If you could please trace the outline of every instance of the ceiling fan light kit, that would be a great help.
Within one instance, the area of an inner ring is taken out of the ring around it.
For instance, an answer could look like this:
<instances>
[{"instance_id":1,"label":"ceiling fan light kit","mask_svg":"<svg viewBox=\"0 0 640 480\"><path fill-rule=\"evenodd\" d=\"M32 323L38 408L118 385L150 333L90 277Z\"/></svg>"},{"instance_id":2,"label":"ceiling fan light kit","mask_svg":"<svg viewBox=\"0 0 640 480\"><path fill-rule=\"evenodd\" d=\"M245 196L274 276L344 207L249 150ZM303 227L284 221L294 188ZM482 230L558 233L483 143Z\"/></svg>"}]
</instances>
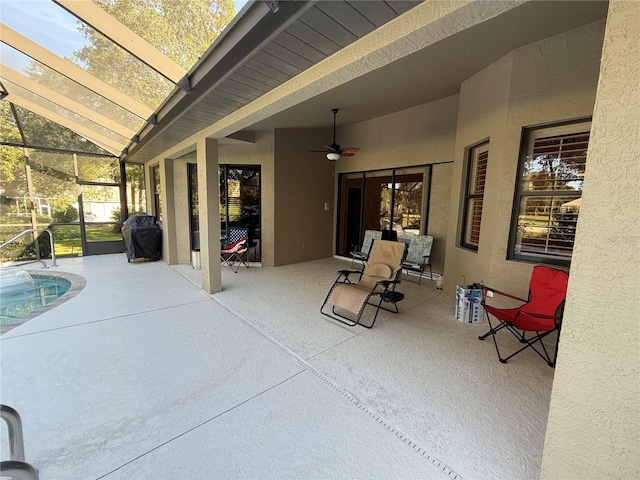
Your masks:
<instances>
[{"instance_id":1,"label":"ceiling fan light kit","mask_svg":"<svg viewBox=\"0 0 640 480\"><path fill-rule=\"evenodd\" d=\"M352 156L361 149L360 148L354 147L345 148L341 149L340 145L336 144L336 115L339 109L332 109L333 117L333 144L325 146L325 150L317 151L321 152L326 153L326 158L331 161L335 161L339 160L343 156ZM315 151L317 150L309 150L311 151Z\"/></svg>"}]
</instances>

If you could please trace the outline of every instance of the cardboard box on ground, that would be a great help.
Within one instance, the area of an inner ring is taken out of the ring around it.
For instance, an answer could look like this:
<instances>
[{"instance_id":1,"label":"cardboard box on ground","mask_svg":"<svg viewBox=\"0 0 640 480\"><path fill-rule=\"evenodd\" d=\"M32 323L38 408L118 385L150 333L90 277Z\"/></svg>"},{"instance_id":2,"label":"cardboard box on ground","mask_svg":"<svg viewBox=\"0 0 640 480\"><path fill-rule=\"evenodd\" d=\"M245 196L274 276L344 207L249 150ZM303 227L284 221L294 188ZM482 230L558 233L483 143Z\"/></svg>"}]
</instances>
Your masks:
<instances>
[{"instance_id":1,"label":"cardboard box on ground","mask_svg":"<svg viewBox=\"0 0 640 480\"><path fill-rule=\"evenodd\" d=\"M480 285L474 284L473 285L463 286L458 285L456 288L456 320L466 323L483 323L484 309L482 303L482 290Z\"/></svg>"}]
</instances>

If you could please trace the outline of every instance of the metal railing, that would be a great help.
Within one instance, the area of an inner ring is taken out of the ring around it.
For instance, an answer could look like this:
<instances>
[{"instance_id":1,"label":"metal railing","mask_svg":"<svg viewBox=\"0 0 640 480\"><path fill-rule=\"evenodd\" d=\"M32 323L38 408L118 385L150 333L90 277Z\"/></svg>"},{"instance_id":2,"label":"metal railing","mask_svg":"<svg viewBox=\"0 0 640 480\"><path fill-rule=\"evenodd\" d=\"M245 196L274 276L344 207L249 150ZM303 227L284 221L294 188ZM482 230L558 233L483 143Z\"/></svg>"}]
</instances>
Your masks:
<instances>
[{"instance_id":1,"label":"metal railing","mask_svg":"<svg viewBox=\"0 0 640 480\"><path fill-rule=\"evenodd\" d=\"M0 405L0 418L6 422L8 431L10 460L0 462L0 476L5 477L9 477L20 480L39 480L38 471L31 465L25 462L25 453L24 448L22 424L20 416L16 410L11 407L4 405Z\"/></svg>"},{"instance_id":2,"label":"metal railing","mask_svg":"<svg viewBox=\"0 0 640 480\"><path fill-rule=\"evenodd\" d=\"M0 245L0 250L7 246L28 233L46 232L48 233L51 247L52 262L52 266L57 266L55 252L55 247L53 237L53 233L51 229L26 229L17 235L8 240ZM39 249L36 249L37 257L36 262L40 262L44 264L43 268L49 268L44 260L41 259Z\"/></svg>"},{"instance_id":3,"label":"metal railing","mask_svg":"<svg viewBox=\"0 0 640 480\"><path fill-rule=\"evenodd\" d=\"M15 461L10 460L0 462L0 476L12 478L16 480L39 480L38 471L31 465L25 462Z\"/></svg>"}]
</instances>

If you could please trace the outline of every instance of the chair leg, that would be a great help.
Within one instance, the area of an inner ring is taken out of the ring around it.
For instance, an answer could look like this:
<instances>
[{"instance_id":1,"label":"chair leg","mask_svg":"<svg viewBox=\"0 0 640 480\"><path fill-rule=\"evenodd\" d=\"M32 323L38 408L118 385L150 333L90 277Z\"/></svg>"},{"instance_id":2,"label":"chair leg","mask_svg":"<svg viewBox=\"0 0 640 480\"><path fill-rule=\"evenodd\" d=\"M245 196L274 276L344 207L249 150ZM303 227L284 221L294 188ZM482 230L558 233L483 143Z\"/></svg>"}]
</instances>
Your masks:
<instances>
[{"instance_id":1,"label":"chair leg","mask_svg":"<svg viewBox=\"0 0 640 480\"><path fill-rule=\"evenodd\" d=\"M373 304L372 305L376 306L376 310L372 321L370 325L366 325L362 324L361 325L369 329L373 327L377 318L380 309L383 309L388 310L381 306L383 301L383 299L381 295L379 301L377 305ZM394 313L397 313L397 305L396 308L396 312Z\"/></svg>"},{"instance_id":2,"label":"chair leg","mask_svg":"<svg viewBox=\"0 0 640 480\"><path fill-rule=\"evenodd\" d=\"M502 363L506 363L509 359L526 349L531 347L533 351L537 353L542 359L546 361L549 366L555 367L555 358L552 360L550 357L542 340L553 331L547 331L540 334L540 332L536 332L537 335L533 338L525 340L526 345L525 345L508 356L503 359L499 359ZM540 342L542 349L544 353L541 353L535 346L536 342Z\"/></svg>"},{"instance_id":3,"label":"chair leg","mask_svg":"<svg viewBox=\"0 0 640 480\"><path fill-rule=\"evenodd\" d=\"M557 356L560 329L557 329L558 333L556 341L555 351L553 359L552 359L543 342L542 339L554 331L552 330L541 333L537 331L535 337L526 339L526 332L522 332L507 322L500 321L500 324L493 327L488 312L485 311L490 328L488 332L478 337L479 340L484 340L491 334L500 363L505 363L517 354L530 347L539 356L551 367L555 367L555 363ZM520 348L506 357L502 357L496 339L496 333L506 327L510 333L512 333L524 345ZM540 341L542 352L534 345Z\"/></svg>"},{"instance_id":4,"label":"chair leg","mask_svg":"<svg viewBox=\"0 0 640 480\"><path fill-rule=\"evenodd\" d=\"M343 283L341 280L342 276L341 274L334 282L328 293L325 298L320 308L320 313L325 316L344 324L351 327L357 325L357 322L352 321L336 312L334 305L331 309L331 314L324 311L326 305L333 291L337 285L344 283L348 283L348 276Z\"/></svg>"},{"instance_id":5,"label":"chair leg","mask_svg":"<svg viewBox=\"0 0 640 480\"><path fill-rule=\"evenodd\" d=\"M241 265L245 265L248 269L249 266L247 262L247 254L246 252L242 254L233 254L226 257L221 255L221 261L231 269L235 273L237 273ZM236 261L238 265L236 267Z\"/></svg>"},{"instance_id":6,"label":"chair leg","mask_svg":"<svg viewBox=\"0 0 640 480\"><path fill-rule=\"evenodd\" d=\"M336 281L325 298L325 299L320 309L320 313L332 319L351 327L358 325L368 329L372 328L375 324L379 311L384 310L394 313L399 313L397 302L404 298L404 294L397 292L387 292L396 295L397 300L391 299L385 300L382 294L375 295L379 298L378 302L370 302L372 296L371 293L367 299L366 299L355 320L352 320L336 312L334 305L331 309L331 314L324 311L325 307L333 289L337 284L342 283ZM367 305L375 306L375 312L371 324L367 325L361 322L362 317ZM393 304L393 309L384 307L382 302Z\"/></svg>"},{"instance_id":7,"label":"chair leg","mask_svg":"<svg viewBox=\"0 0 640 480\"><path fill-rule=\"evenodd\" d=\"M404 298L404 294L394 291L390 291L382 294L378 294L379 300L377 303L378 304L369 302L371 297L367 300L367 304L376 307L376 311L374 315L372 323L368 326L363 324L360 324L366 328L372 328L374 325L380 310L385 310L395 314L399 313L399 309L397 303ZM384 307L384 303L390 303L393 307L393 309Z\"/></svg>"},{"instance_id":8,"label":"chair leg","mask_svg":"<svg viewBox=\"0 0 640 480\"><path fill-rule=\"evenodd\" d=\"M491 334L493 341L500 363L506 363L506 361L501 357L500 353L495 336L496 333L507 325L503 322L499 325L494 328L490 319L489 313L485 311L488 322L490 328L488 332L478 337L479 340L484 340Z\"/></svg>"},{"instance_id":9,"label":"chair leg","mask_svg":"<svg viewBox=\"0 0 640 480\"><path fill-rule=\"evenodd\" d=\"M234 259L237 259L238 264L233 273L237 273L242 265L243 265L248 268L249 268L249 266L247 262L248 258L247 257L247 252L245 252L241 254L236 254ZM234 261L234 266L235 264L235 260Z\"/></svg>"}]
</instances>

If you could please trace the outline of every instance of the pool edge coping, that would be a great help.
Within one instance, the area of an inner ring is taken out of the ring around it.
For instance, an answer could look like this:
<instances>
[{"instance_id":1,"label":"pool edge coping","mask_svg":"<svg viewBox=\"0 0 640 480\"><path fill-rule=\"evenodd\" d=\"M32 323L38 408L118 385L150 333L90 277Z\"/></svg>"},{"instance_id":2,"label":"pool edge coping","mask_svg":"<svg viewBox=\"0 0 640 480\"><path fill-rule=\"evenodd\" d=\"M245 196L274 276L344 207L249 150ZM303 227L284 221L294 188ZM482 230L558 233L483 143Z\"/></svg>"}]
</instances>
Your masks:
<instances>
[{"instance_id":1,"label":"pool edge coping","mask_svg":"<svg viewBox=\"0 0 640 480\"><path fill-rule=\"evenodd\" d=\"M58 306L74 297L84 289L86 285L86 280L83 276L66 272L48 272L28 270L28 273L33 276L54 278L69 281L71 285L68 291L52 302L28 313L16 320L0 326L0 336L44 313Z\"/></svg>"}]
</instances>

